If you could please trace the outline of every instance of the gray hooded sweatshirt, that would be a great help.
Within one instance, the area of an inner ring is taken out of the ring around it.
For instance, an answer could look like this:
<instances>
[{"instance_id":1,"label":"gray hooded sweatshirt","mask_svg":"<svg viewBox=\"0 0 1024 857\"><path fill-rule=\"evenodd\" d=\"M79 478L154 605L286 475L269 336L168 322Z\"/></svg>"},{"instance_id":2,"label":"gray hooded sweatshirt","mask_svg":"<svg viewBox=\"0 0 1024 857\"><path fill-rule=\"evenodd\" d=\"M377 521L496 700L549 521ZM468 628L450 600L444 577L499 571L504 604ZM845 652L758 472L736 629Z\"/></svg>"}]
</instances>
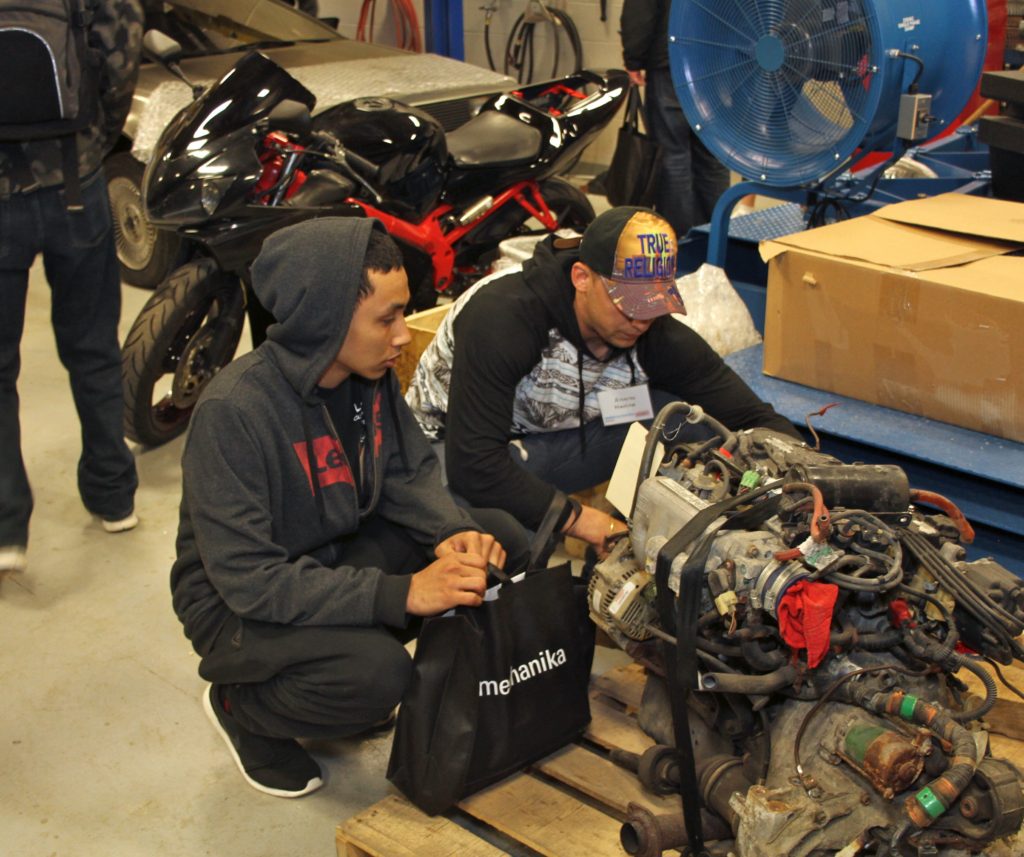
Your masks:
<instances>
[{"instance_id":1,"label":"gray hooded sweatshirt","mask_svg":"<svg viewBox=\"0 0 1024 857\"><path fill-rule=\"evenodd\" d=\"M210 382L194 411L183 456L183 497L171 583L174 608L197 652L205 654L228 615L275 623L301 625L404 626L409 576L386 575L381 569L346 565L337 540L358 531L361 520L372 513L404 528L427 548L460 530L478 529L442 486L437 460L399 392L392 371L369 389L372 465L364 471L366 503L361 509L342 444L318 393L317 382L339 352L356 306L363 257L375 221L353 218L324 218L281 229L268 238L253 267L253 287L259 299L280 322L269 328L266 342L227 366Z\"/></svg>"}]
</instances>

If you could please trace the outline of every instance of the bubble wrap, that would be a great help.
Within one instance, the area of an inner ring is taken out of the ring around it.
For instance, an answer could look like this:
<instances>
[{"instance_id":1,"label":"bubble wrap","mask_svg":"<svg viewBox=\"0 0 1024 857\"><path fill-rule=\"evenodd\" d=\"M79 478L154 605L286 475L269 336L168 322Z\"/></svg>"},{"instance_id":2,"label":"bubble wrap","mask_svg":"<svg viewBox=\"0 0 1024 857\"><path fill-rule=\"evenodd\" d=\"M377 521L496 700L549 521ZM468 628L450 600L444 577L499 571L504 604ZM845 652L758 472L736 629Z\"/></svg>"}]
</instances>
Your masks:
<instances>
[{"instance_id":1,"label":"bubble wrap","mask_svg":"<svg viewBox=\"0 0 1024 857\"><path fill-rule=\"evenodd\" d=\"M745 303L733 287L724 269L705 263L695 272L677 279L677 286L685 304L687 312L686 316L676 315L678 319L698 332L719 355L724 356L761 342L761 337L754 324Z\"/></svg>"},{"instance_id":2,"label":"bubble wrap","mask_svg":"<svg viewBox=\"0 0 1024 857\"><path fill-rule=\"evenodd\" d=\"M289 73L317 97L316 113L353 98L368 96L385 96L411 103L442 100L450 90L455 96L473 89L509 90L515 87L515 81L501 74L434 54L410 54L323 63L289 69ZM160 135L175 114L192 101L189 86L175 79L161 83L153 90L140 115L132 149L133 157L147 164ZM198 79L197 83L206 85L214 81Z\"/></svg>"}]
</instances>

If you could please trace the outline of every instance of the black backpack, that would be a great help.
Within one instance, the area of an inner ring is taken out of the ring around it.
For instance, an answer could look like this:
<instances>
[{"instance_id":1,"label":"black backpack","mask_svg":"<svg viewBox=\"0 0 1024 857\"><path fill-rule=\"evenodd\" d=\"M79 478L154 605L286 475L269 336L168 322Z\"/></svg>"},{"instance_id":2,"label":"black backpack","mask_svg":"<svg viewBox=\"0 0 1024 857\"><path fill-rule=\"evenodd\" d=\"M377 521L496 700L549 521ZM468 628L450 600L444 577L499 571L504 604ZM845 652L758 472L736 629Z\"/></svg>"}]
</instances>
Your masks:
<instances>
[{"instance_id":1,"label":"black backpack","mask_svg":"<svg viewBox=\"0 0 1024 857\"><path fill-rule=\"evenodd\" d=\"M64 177L69 209L80 208L76 133L90 126L97 116L99 56L87 44L87 34L96 0L0 0L0 112L0 142L20 142L58 138L62 143Z\"/></svg>"}]
</instances>

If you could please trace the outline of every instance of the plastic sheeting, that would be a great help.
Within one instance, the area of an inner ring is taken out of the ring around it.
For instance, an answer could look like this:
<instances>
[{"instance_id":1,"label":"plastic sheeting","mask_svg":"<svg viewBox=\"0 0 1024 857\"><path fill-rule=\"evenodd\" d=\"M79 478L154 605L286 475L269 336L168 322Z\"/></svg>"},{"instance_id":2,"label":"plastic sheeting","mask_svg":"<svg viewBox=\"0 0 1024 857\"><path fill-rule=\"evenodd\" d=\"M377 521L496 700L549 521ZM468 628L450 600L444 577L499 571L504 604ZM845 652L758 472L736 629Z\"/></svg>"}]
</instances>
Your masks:
<instances>
[{"instance_id":1,"label":"plastic sheeting","mask_svg":"<svg viewBox=\"0 0 1024 857\"><path fill-rule=\"evenodd\" d=\"M462 97L466 92L484 89L503 91L514 87L515 82L502 74L433 54L411 54L407 55L331 62L288 69L289 73L317 97L316 113L353 98L369 96L384 96L409 103L445 100ZM192 101L191 90L182 81L170 80L161 83L153 90L140 115L132 149L133 157L148 164L159 136L174 116ZM196 83L207 85L213 81L199 79Z\"/></svg>"},{"instance_id":2,"label":"plastic sheeting","mask_svg":"<svg viewBox=\"0 0 1024 857\"><path fill-rule=\"evenodd\" d=\"M743 300L735 290L723 268L704 263L696 272L676 279L677 285L686 307L687 315L676 317L699 333L717 353L723 356L760 343L762 339Z\"/></svg>"}]
</instances>

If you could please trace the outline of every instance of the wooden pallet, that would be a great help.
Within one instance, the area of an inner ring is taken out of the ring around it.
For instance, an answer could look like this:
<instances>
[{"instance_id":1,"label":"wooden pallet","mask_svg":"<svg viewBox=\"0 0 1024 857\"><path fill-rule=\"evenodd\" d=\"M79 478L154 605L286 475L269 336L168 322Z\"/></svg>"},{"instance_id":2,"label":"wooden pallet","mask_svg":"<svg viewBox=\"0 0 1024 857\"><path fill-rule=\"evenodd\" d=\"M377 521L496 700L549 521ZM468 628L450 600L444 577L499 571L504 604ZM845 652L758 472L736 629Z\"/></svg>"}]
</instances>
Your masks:
<instances>
[{"instance_id":1,"label":"wooden pallet","mask_svg":"<svg viewBox=\"0 0 1024 857\"><path fill-rule=\"evenodd\" d=\"M640 803L656 813L679 812L678 797L654 797L642 789L635 775L623 769L586 745L641 753L654 742L635 723L644 681L642 668L635 664L610 671L593 682L591 696L592 721L583 744L571 745L539 762L531 771L515 775L461 802L449 816L428 816L401 797L392 795L336 827L338 857L491 857L495 855L536 853L550 857L622 857L624 853L619 843L619 832L629 802ZM1024 769L1024 742L993 731L993 751ZM1024 852L1024 838L1015 845L1000 844L987 852L992 857L1020 857ZM1024 720L1024 703L1002 713L1009 732ZM491 841L459 825L458 820L471 825Z\"/></svg>"}]
</instances>

